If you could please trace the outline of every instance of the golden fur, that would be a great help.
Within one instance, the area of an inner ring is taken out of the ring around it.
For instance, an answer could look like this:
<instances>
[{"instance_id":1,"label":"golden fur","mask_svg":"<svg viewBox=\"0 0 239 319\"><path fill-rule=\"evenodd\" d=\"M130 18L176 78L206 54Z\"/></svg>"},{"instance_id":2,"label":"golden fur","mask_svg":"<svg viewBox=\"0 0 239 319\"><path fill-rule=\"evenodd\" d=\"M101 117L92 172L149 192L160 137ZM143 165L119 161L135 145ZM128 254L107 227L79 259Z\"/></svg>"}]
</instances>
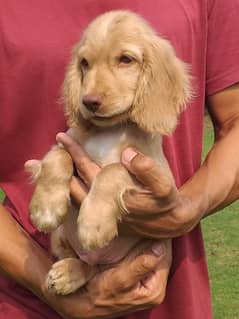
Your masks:
<instances>
[{"instance_id":1,"label":"golden fur","mask_svg":"<svg viewBox=\"0 0 239 319\"><path fill-rule=\"evenodd\" d=\"M190 79L188 71L188 66L176 57L173 47L166 39L159 37L151 27L138 15L124 11L111 12L101 16L91 24L85 32L80 43L75 46L65 79L63 95L67 115L69 119L69 126L78 125L80 110L84 118L88 119L90 115L79 104L82 94L97 94L102 95L104 107L102 111L104 116L110 116L114 114L125 114L101 124L104 126L128 119L136 124L145 131L150 133L171 134L176 127L178 115L184 108L191 95ZM119 58L123 55L128 55L134 59L130 65L120 65ZM92 67L90 67L90 72L86 71L84 67L79 67L79 63L84 56Z\"/></svg>"},{"instance_id":2,"label":"golden fur","mask_svg":"<svg viewBox=\"0 0 239 319\"><path fill-rule=\"evenodd\" d=\"M88 26L80 41L74 48L63 86L63 97L67 119L70 128L68 133L81 143L92 158L102 167L79 211L69 201L69 185L73 172L73 164L71 158L61 146L55 146L44 158L41 162L29 161L27 167L35 175L36 187L30 206L31 218L38 229L48 232L54 230L63 223L53 241L54 249L59 258L65 258L54 265L47 279L47 287L57 293L66 294L77 289L95 274L96 269L81 262L72 255L72 248L66 249L73 242L88 250L100 249L106 246L118 235L117 224L125 210L122 195L127 189L138 187L136 182L120 163L120 154L125 147L132 146L155 159L162 166L171 179L171 174L163 154L161 143L161 136L171 134L177 125L178 116L190 98L191 94L188 66L178 59L171 44L165 39L157 35L147 22L137 15L127 11L112 11L98 17ZM129 260L145 248L145 243L139 243L136 250L129 242L125 254ZM94 111L87 109L85 102L86 98L96 100L98 105ZM64 275L61 282L57 279L59 272ZM120 262L127 262L122 257ZM68 239L70 244L64 244ZM74 233L75 239L70 238Z\"/></svg>"}]
</instances>

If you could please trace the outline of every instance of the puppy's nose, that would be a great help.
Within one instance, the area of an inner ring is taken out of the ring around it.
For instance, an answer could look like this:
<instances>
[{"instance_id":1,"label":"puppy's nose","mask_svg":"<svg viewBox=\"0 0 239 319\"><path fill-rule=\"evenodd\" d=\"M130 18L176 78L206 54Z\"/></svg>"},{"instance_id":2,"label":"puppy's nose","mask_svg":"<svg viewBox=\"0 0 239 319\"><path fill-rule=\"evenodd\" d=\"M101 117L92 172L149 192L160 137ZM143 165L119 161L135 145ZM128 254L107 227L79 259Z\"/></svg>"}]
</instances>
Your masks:
<instances>
[{"instance_id":1,"label":"puppy's nose","mask_svg":"<svg viewBox=\"0 0 239 319\"><path fill-rule=\"evenodd\" d=\"M95 112L99 109L102 103L102 100L100 96L96 95L86 95L84 96L83 97L83 103L88 110L94 113Z\"/></svg>"}]
</instances>

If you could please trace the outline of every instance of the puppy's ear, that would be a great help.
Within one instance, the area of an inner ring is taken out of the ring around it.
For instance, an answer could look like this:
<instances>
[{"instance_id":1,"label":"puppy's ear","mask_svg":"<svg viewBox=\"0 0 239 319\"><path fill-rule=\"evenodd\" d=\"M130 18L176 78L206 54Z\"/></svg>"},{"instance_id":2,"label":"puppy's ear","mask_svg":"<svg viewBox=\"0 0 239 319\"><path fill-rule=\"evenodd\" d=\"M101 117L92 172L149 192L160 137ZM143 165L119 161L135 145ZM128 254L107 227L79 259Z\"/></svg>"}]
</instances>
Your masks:
<instances>
[{"instance_id":1,"label":"puppy's ear","mask_svg":"<svg viewBox=\"0 0 239 319\"><path fill-rule=\"evenodd\" d=\"M68 120L68 125L71 127L77 126L79 124L80 114L79 110L81 90L82 80L82 75L80 70L78 66L78 58L77 53L79 48L79 44L73 48L71 60L68 66L63 84L62 89L62 102L64 103L65 111L66 116Z\"/></svg>"},{"instance_id":2,"label":"puppy's ear","mask_svg":"<svg viewBox=\"0 0 239 319\"><path fill-rule=\"evenodd\" d=\"M190 83L189 67L176 57L174 50L170 43L166 40L155 35L152 35L146 42L143 64L139 80L131 115L132 121L136 122L142 129L150 133L159 133L163 135L168 135L172 133L176 126L179 113L182 111L192 95Z\"/></svg>"}]
</instances>

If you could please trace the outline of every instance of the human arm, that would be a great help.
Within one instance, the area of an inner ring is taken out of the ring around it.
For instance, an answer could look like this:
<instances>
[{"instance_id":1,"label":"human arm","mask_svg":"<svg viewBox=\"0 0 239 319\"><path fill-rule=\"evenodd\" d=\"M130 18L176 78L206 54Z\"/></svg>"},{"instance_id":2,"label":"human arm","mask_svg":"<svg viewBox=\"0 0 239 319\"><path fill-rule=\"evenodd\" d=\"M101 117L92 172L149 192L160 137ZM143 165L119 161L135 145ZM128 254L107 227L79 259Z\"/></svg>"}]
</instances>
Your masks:
<instances>
[{"instance_id":1,"label":"human arm","mask_svg":"<svg viewBox=\"0 0 239 319\"><path fill-rule=\"evenodd\" d=\"M124 214L123 218L124 222L120 225L121 231L126 232L135 233L150 238L172 238L185 234L194 228L199 222L203 218L217 211L231 203L239 197L239 150L236 146L239 134L239 83L208 97L208 106L211 117L214 124L215 134L215 142L210 151L204 163L194 175L179 190L165 174L163 170L151 159L143 155L132 149L125 150L122 155L122 163L142 184L142 189L138 192L127 192L123 197L125 202L123 206L127 208L129 214ZM81 154L82 150L79 148L79 154L75 153L75 158L76 162L80 157L80 174L89 186L89 180L96 176L98 168L85 154ZM80 188L78 183L73 180L72 187L72 192L76 199L78 198L82 199L85 195L83 183ZM64 136L59 139L65 146L69 148L70 143Z\"/></svg>"},{"instance_id":2,"label":"human arm","mask_svg":"<svg viewBox=\"0 0 239 319\"><path fill-rule=\"evenodd\" d=\"M0 209L0 240L1 244L0 249L0 271L31 291L61 315L62 317L71 319L76 318L106 318L118 316L122 313L135 311L141 309L150 307L161 302L164 296L168 273L170 267L171 257L165 252L169 251L163 242L153 248L157 253L147 252L146 254L139 257L129 266L123 265L119 267L113 268L98 275L81 291L66 297L52 295L48 293L44 285L47 272L50 268L53 262L43 249L36 243L29 236L1 204ZM141 281L148 277L147 285L141 285Z\"/></svg>"},{"instance_id":3,"label":"human arm","mask_svg":"<svg viewBox=\"0 0 239 319\"><path fill-rule=\"evenodd\" d=\"M236 147L239 134L239 85L236 84L228 88L208 97L208 107L214 125L215 133L215 142L210 151L204 163L199 169L178 191L175 186L166 179L163 172L152 160L141 154L134 154L131 150L127 150L122 157L122 161L127 168L141 181L144 186L141 192L125 194L125 202L130 214L125 215L125 223L132 231L145 236L154 238L171 237L176 237L190 231L203 218L223 208L231 203L239 197L239 149Z\"/></svg>"},{"instance_id":4,"label":"human arm","mask_svg":"<svg viewBox=\"0 0 239 319\"><path fill-rule=\"evenodd\" d=\"M148 174L142 175L141 180L146 187L148 183L154 190L151 195L134 194L125 198L128 209L131 213L125 216L125 223L132 231L156 238L163 237L176 237L188 232L203 218L215 212L228 205L239 197L238 178L238 172L239 166L237 145L239 130L238 116L239 110L239 87L237 83L239 78L238 62L239 54L239 39L237 35L237 19L239 7L238 0L227 2L220 0L218 1L208 1L207 49L205 59L206 66L205 81L205 90L208 97L207 102L210 115L214 124L215 136L215 141L204 163L194 175L178 191L174 186L164 182L163 175L151 161L143 156L136 156L132 162L125 164L139 179L143 172L144 165L148 166L148 173L151 171L151 177L147 178ZM143 209L146 204L148 213L144 213ZM140 209L139 204L143 213L139 216ZM157 178L151 179L153 175Z\"/></svg>"},{"instance_id":5,"label":"human arm","mask_svg":"<svg viewBox=\"0 0 239 319\"><path fill-rule=\"evenodd\" d=\"M45 302L49 303L54 309L54 298L48 300L44 295L42 288L42 283L43 285L45 275L50 268L53 262L43 249L33 240L29 236L10 214L3 205L0 205L0 239L1 243L0 252L0 271L31 291Z\"/></svg>"}]
</instances>

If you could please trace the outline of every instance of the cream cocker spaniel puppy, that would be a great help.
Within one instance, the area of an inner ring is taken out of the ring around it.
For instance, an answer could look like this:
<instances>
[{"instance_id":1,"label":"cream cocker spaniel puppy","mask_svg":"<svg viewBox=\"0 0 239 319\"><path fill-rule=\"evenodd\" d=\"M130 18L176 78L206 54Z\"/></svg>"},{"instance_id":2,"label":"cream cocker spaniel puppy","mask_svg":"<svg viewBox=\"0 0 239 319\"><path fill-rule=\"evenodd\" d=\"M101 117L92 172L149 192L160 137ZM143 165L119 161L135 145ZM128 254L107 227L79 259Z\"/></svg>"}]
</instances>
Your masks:
<instances>
[{"instance_id":1,"label":"cream cocker spaniel puppy","mask_svg":"<svg viewBox=\"0 0 239 319\"><path fill-rule=\"evenodd\" d=\"M137 237L118 237L117 223L126 212L122 198L124 191L138 187L137 182L120 163L120 157L122 150L129 146L133 147L152 158L164 168L171 179L171 174L161 146L162 136L171 134L177 125L177 118L191 97L190 78L187 65L177 58L171 43L158 35L139 15L126 11L112 11L97 17L86 29L80 41L74 48L63 86L63 94L65 109L69 127L68 134L81 144L93 160L102 167L91 187L79 210L70 201L70 183L73 173L73 163L71 158L61 145L54 146L41 161L30 161L25 165L34 177L36 188L30 204L31 219L38 229L45 232L55 231L52 236L53 253L61 260L54 264L48 275L46 282L48 288L58 294L66 294L76 290L87 282L97 271L96 264L109 264L133 258L150 244Z\"/></svg>"}]
</instances>

